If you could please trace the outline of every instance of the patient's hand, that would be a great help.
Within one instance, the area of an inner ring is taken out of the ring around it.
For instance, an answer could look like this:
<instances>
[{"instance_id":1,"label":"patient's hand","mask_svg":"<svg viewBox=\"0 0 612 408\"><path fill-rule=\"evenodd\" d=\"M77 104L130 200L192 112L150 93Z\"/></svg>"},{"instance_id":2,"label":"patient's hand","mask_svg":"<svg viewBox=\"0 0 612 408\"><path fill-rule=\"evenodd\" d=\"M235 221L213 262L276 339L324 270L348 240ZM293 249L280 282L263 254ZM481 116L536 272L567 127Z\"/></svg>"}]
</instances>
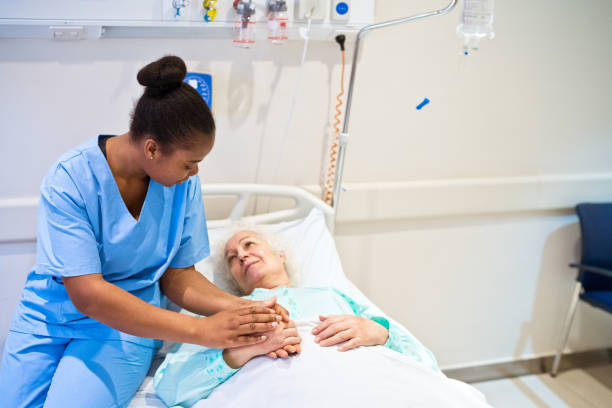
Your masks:
<instances>
[{"instance_id":1,"label":"patient's hand","mask_svg":"<svg viewBox=\"0 0 612 408\"><path fill-rule=\"evenodd\" d=\"M296 344L294 345L288 345L279 350L273 351L267 354L268 357L275 359L280 357L281 358L287 358L291 355L297 354L301 353L301 346L300 344Z\"/></svg>"},{"instance_id":2,"label":"patient's hand","mask_svg":"<svg viewBox=\"0 0 612 408\"><path fill-rule=\"evenodd\" d=\"M338 347L338 351L346 351L361 346L383 345L387 340L388 336L388 330L381 325L369 319L352 315L333 315L331 316L320 316L321 323L311 331L316 336L314 341L322 346L330 346L345 342L344 344Z\"/></svg>"},{"instance_id":3,"label":"patient's hand","mask_svg":"<svg viewBox=\"0 0 612 408\"><path fill-rule=\"evenodd\" d=\"M281 350L290 350L297 347L299 350L300 337L293 321L286 323L281 321L275 330L263 333L267 338L264 342L248 346L226 349L223 351L223 358L228 365L233 368L240 368L251 359L260 355L266 355L270 353L274 353L278 354Z\"/></svg>"}]
</instances>

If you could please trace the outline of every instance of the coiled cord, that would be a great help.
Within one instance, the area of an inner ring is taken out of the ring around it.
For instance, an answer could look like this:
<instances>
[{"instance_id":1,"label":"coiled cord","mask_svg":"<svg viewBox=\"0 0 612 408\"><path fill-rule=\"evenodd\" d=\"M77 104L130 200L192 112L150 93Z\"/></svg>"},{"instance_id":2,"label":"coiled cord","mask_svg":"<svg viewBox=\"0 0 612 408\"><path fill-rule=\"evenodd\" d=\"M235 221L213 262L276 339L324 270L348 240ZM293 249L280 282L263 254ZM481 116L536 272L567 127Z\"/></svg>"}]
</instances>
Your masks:
<instances>
[{"instance_id":1,"label":"coiled cord","mask_svg":"<svg viewBox=\"0 0 612 408\"><path fill-rule=\"evenodd\" d=\"M339 127L341 120L342 113L341 108L343 104L342 96L344 95L345 57L345 49L344 45L345 39L345 35L339 35L335 37L336 42L340 45L342 58L342 62L340 88L340 93L336 96L337 103L335 106L334 125L333 123L334 133L334 137L330 149L330 159L325 186L326 190L324 200L327 204L332 205L332 201L334 186L334 182L336 170L337 153L340 129Z\"/></svg>"}]
</instances>

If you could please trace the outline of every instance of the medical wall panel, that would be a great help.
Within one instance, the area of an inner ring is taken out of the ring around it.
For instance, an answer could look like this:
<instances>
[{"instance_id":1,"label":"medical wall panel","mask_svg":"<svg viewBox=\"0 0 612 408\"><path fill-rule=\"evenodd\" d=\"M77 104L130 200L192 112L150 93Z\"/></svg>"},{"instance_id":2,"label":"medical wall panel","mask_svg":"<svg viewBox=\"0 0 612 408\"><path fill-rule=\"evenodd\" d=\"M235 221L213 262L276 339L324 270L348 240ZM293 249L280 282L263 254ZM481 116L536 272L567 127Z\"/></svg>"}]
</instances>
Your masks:
<instances>
[{"instance_id":1,"label":"medical wall panel","mask_svg":"<svg viewBox=\"0 0 612 408\"><path fill-rule=\"evenodd\" d=\"M237 17L232 1L220 1L215 4L216 15L212 21L205 21L206 12L201 1L179 2L179 7L171 0L139 0L133 1L111 0L72 0L60 1L24 0L20 1L8 1L0 3L0 38L50 38L58 40L80 40L86 38L168 38L185 37L232 38L233 30ZM287 0L288 36L292 39L301 39L303 35L299 30L309 28L309 37L314 40L329 40L338 32L352 31L374 22L376 0L362 0L352 3L346 18L339 19L331 12L332 0ZM257 26L257 39L266 40L266 27L268 23L267 0L254 0L255 12L251 19ZM311 18L299 11L313 8L315 16Z\"/></svg>"}]
</instances>

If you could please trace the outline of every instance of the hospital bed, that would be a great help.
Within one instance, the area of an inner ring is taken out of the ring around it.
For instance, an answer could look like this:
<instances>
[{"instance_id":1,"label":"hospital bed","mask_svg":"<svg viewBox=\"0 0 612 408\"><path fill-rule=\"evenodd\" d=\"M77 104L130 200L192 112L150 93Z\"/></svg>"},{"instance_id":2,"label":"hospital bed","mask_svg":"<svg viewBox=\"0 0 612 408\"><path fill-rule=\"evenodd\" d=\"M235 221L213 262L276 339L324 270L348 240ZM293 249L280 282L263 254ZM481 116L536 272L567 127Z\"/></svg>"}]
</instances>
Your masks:
<instances>
[{"instance_id":1,"label":"hospital bed","mask_svg":"<svg viewBox=\"0 0 612 408\"><path fill-rule=\"evenodd\" d=\"M292 252L301 271L300 286L308 287L319 286L329 286L337 288L358 302L370 306L373 313L384 315L344 274L331 232L334 226L334 209L313 195L298 187L271 185L237 184L222 184L218 185L203 185L202 189L206 203L214 196L228 197L232 196L237 197L227 218L208 221L209 235L212 250L216 247L215 242L226 236L223 230L234 221L241 219L250 223L267 224L270 229L283 236L286 241L292 244ZM164 403L156 396L152 383L152 377L167 351L171 348L173 344L165 343L156 356L148 375L128 408L165 407ZM250 215L254 196L282 198L283 203L288 201L293 202L293 206L256 215ZM231 291L229 287L224 287L224 280L216 274L209 259L206 259L196 265L197 269L213 282L224 290ZM475 406L487 406L482 396L473 388L465 384L457 382L451 387L460 387L460 393L465 393L468 399L474 398ZM439 375L450 382L455 381L447 379L440 373Z\"/></svg>"}]
</instances>

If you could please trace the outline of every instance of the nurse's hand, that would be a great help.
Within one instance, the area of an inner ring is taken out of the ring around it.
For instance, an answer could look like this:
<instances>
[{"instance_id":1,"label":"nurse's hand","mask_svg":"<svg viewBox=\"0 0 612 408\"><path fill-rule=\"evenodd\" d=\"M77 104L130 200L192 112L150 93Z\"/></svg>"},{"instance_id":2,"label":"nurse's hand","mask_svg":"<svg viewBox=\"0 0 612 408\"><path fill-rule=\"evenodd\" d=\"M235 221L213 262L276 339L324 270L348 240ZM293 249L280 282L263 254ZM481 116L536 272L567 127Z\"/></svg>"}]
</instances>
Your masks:
<instances>
[{"instance_id":1,"label":"nurse's hand","mask_svg":"<svg viewBox=\"0 0 612 408\"><path fill-rule=\"evenodd\" d=\"M388 330L377 322L369 319L352 315L333 315L331 316L320 316L321 323L312 330L312 334L316 336L314 341L320 345L325 347L334 345L345 342L337 348L340 351L346 351L361 346L365 346L382 345L388 340Z\"/></svg>"},{"instance_id":2,"label":"nurse's hand","mask_svg":"<svg viewBox=\"0 0 612 408\"><path fill-rule=\"evenodd\" d=\"M239 307L247 307L255 305L264 305L274 310L277 314L281 316L283 321L288 323L290 320L289 313L283 306L276 302L276 297L273 297L264 301L254 301L252 300L239 298L240 300Z\"/></svg>"},{"instance_id":3,"label":"nurse's hand","mask_svg":"<svg viewBox=\"0 0 612 408\"><path fill-rule=\"evenodd\" d=\"M213 348L229 348L257 344L266 341L267 337L264 332L274 331L282 320L282 316L277 314L270 301L258 302L254 305L233 310L220 312L205 318L197 319L196 336L196 343Z\"/></svg>"}]
</instances>

